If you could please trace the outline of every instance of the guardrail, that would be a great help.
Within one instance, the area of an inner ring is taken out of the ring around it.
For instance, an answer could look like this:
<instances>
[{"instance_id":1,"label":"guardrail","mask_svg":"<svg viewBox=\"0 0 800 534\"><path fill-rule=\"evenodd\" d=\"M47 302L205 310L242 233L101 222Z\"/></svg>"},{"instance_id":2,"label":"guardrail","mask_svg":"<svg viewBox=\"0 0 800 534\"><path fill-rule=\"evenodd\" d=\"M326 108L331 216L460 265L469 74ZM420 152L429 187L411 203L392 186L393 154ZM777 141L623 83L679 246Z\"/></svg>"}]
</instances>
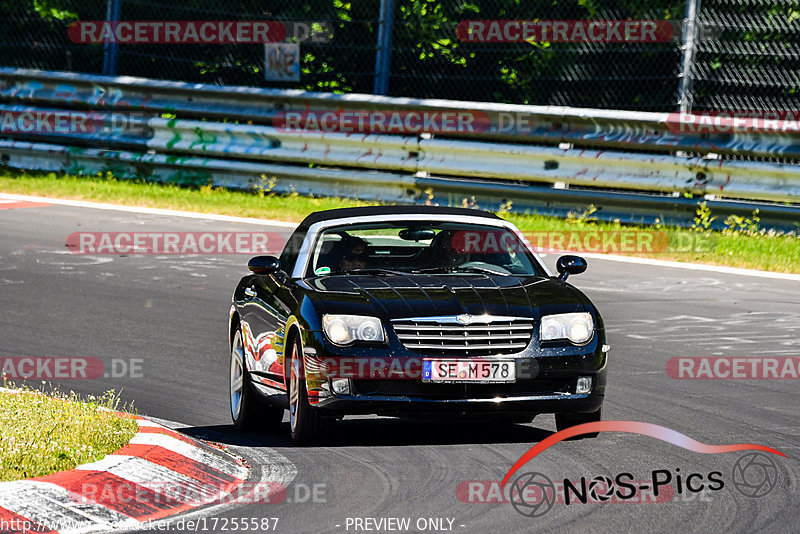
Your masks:
<instances>
[{"instance_id":1,"label":"guardrail","mask_svg":"<svg viewBox=\"0 0 800 534\"><path fill-rule=\"evenodd\" d=\"M345 196L402 202L443 201L458 204L475 196L475 204L495 209L510 200L514 206L560 216L595 204L598 218L637 222L691 223L698 197L707 195L710 208L720 214L748 215L757 208L763 225L794 230L800 219L800 158L800 132L776 128L759 132L675 133L675 117L667 114L393 98L354 94L340 95L287 90L212 86L121 77L0 69L0 114L50 111L90 111L101 121L111 121L117 112L134 116L121 127L94 131L0 132L0 164L19 168L87 173L111 170L120 176L189 184L212 183L226 187L263 188L263 176L276 178L273 191ZM475 127L427 134L350 133L291 130L282 121L288 112L309 112L437 112L470 113L476 120Z\"/></svg>"}]
</instances>

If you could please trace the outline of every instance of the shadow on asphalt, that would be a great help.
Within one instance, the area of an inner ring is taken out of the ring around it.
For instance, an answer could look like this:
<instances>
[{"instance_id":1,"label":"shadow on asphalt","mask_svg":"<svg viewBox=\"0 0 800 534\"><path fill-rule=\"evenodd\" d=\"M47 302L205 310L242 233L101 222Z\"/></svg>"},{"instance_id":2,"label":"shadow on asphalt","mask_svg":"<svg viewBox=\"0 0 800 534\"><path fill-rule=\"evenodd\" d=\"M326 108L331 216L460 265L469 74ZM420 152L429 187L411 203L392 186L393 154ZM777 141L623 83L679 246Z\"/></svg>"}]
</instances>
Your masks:
<instances>
[{"instance_id":1,"label":"shadow on asphalt","mask_svg":"<svg viewBox=\"0 0 800 534\"><path fill-rule=\"evenodd\" d=\"M405 446L462 444L523 443L536 443L554 433L532 425L492 423L483 422L415 421L387 418L354 418L337 421L320 446L329 447L354 446ZM230 425L224 425L180 428L179 431L195 438L236 446L257 447L293 447L290 437L288 422L284 422L276 432L239 433ZM547 422L543 417L535 422L545 426Z\"/></svg>"}]
</instances>

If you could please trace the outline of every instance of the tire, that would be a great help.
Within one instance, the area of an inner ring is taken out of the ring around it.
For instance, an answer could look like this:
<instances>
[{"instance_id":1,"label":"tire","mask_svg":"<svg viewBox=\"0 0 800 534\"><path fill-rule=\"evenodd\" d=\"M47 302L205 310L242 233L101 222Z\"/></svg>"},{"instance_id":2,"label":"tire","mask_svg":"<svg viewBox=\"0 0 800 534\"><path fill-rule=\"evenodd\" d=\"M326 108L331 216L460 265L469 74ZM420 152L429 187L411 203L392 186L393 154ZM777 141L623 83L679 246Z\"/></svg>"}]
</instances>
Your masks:
<instances>
[{"instance_id":1,"label":"tire","mask_svg":"<svg viewBox=\"0 0 800 534\"><path fill-rule=\"evenodd\" d=\"M330 425L329 418L321 416L316 408L310 405L308 399L304 368L302 347L298 336L294 340L291 351L289 386L289 410L291 439L295 445L303 446L318 443Z\"/></svg>"},{"instance_id":2,"label":"tire","mask_svg":"<svg viewBox=\"0 0 800 534\"><path fill-rule=\"evenodd\" d=\"M280 426L284 413L284 409L269 405L258 397L251 382L251 376L246 367L241 329L237 329L233 341L231 351L229 392L231 416L235 429L240 432L246 432L258 430L276 429Z\"/></svg>"},{"instance_id":3,"label":"tire","mask_svg":"<svg viewBox=\"0 0 800 534\"><path fill-rule=\"evenodd\" d=\"M602 411L600 407L597 411L589 413L559 413L555 414L555 418L557 431L560 431L585 423L601 421ZM594 432L575 437L570 439L595 438L599 435L599 432Z\"/></svg>"}]
</instances>

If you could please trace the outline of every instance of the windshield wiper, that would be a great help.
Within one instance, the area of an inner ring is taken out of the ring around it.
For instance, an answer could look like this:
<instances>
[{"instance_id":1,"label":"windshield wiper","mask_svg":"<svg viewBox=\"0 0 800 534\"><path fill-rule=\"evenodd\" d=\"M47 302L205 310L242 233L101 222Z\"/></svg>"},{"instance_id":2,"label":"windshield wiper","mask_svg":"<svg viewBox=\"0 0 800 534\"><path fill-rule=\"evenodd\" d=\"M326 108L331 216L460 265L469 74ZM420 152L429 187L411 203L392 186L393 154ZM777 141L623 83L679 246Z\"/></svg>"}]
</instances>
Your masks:
<instances>
[{"instance_id":1,"label":"windshield wiper","mask_svg":"<svg viewBox=\"0 0 800 534\"><path fill-rule=\"evenodd\" d=\"M504 273L499 271L484 267L476 266L470 266L468 267L456 267L454 271L466 271L482 273L496 275L505 276L509 276L511 273Z\"/></svg>"},{"instance_id":2,"label":"windshield wiper","mask_svg":"<svg viewBox=\"0 0 800 534\"><path fill-rule=\"evenodd\" d=\"M369 268L351 269L345 272L333 273L334 274L385 274L405 276L410 274L425 273L446 273L469 272L505 276L511 276L511 273L505 273L485 267L475 266L471 266L463 267L455 266L453 267L440 267L416 269L409 271L402 271L379 268Z\"/></svg>"},{"instance_id":3,"label":"windshield wiper","mask_svg":"<svg viewBox=\"0 0 800 534\"><path fill-rule=\"evenodd\" d=\"M438 272L449 273L454 272L454 267L432 267L434 268L429 268L413 269L412 273L440 273Z\"/></svg>"},{"instance_id":4,"label":"windshield wiper","mask_svg":"<svg viewBox=\"0 0 800 534\"><path fill-rule=\"evenodd\" d=\"M399 275L404 276L410 274L409 272L393 270L389 269L377 268L360 268L356 269L351 269L347 271L340 273L335 274L384 274Z\"/></svg>"},{"instance_id":5,"label":"windshield wiper","mask_svg":"<svg viewBox=\"0 0 800 534\"><path fill-rule=\"evenodd\" d=\"M506 276L510 276L510 273L504 273L488 268L477 266L468 266L466 267L454 266L452 267L440 267L416 269L412 272L417 273L446 273L469 272Z\"/></svg>"}]
</instances>

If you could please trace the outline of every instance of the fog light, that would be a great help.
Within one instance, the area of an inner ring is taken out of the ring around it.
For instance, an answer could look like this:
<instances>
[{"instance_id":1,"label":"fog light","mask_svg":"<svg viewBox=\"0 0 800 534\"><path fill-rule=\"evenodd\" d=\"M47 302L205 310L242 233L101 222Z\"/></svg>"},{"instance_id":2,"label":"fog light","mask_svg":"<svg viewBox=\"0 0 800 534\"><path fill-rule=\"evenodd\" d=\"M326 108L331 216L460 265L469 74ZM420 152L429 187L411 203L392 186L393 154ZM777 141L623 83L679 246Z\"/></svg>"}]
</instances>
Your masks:
<instances>
[{"instance_id":1,"label":"fog light","mask_svg":"<svg viewBox=\"0 0 800 534\"><path fill-rule=\"evenodd\" d=\"M350 386L349 379L335 379L331 381L334 393L341 395L346 395L350 393Z\"/></svg>"},{"instance_id":2,"label":"fog light","mask_svg":"<svg viewBox=\"0 0 800 534\"><path fill-rule=\"evenodd\" d=\"M576 394L581 394L590 393L592 386L592 377L579 377L577 381Z\"/></svg>"}]
</instances>

